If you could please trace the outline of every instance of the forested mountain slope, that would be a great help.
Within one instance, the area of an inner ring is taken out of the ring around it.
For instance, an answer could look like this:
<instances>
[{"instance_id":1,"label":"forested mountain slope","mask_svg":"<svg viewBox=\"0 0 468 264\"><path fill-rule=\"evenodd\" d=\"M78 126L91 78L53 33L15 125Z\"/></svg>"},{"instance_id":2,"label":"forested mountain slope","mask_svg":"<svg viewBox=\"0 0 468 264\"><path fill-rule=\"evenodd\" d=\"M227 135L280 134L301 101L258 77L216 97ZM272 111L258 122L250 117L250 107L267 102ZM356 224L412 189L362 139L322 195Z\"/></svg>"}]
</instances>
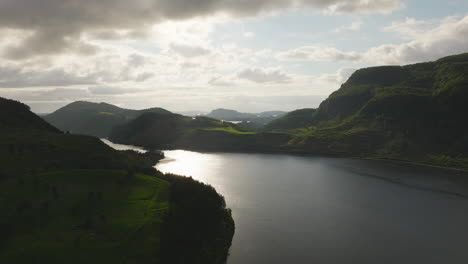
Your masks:
<instances>
[{"instance_id":1,"label":"forested mountain slope","mask_svg":"<svg viewBox=\"0 0 468 264\"><path fill-rule=\"evenodd\" d=\"M367 68L356 71L340 89L333 93L315 110L307 110L297 111L269 124L264 128L295 133L295 138L291 143L292 147L301 151L331 153L346 155L371 156L406 159L457 166L463 164L468 152L468 124L465 117L468 109L468 53L449 57L432 62L403 66L388 66Z\"/></svg>"},{"instance_id":2,"label":"forested mountain slope","mask_svg":"<svg viewBox=\"0 0 468 264\"><path fill-rule=\"evenodd\" d=\"M125 109L106 103L96 103L77 101L57 110L57 111L44 117L46 121L63 131L68 131L75 134L84 134L104 138L109 136L109 134L113 127L120 125L139 116L143 113L149 112L165 114L170 114L171 112L161 108L153 108L142 110L135 110Z\"/></svg>"},{"instance_id":3,"label":"forested mountain slope","mask_svg":"<svg viewBox=\"0 0 468 264\"><path fill-rule=\"evenodd\" d=\"M0 263L188 263L223 263L227 255L234 231L234 225L230 212L225 206L224 198L211 187L185 177L161 174L152 167L163 155L155 151L141 154L130 151L115 151L95 137L62 133L31 112L27 106L15 101L0 98L0 211ZM184 248L178 247L182 240Z\"/></svg>"}]
</instances>

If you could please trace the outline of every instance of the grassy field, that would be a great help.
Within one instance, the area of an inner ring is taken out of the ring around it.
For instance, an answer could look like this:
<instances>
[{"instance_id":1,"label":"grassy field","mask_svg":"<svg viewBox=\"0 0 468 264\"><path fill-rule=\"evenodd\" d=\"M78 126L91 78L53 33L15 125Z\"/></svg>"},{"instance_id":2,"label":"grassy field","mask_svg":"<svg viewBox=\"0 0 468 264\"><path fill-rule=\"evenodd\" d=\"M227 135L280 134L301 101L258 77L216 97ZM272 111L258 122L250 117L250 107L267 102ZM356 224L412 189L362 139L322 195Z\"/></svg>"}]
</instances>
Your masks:
<instances>
[{"instance_id":1,"label":"grassy field","mask_svg":"<svg viewBox=\"0 0 468 264\"><path fill-rule=\"evenodd\" d=\"M142 260L157 262L159 254L160 225L168 209L168 199L169 183L160 179L140 174L133 174L123 171L101 170L74 170L72 171L59 171L4 179L0 186L0 209L3 213L0 217L0 224L2 235L0 251L0 263L138 263Z\"/></svg>"},{"instance_id":2,"label":"grassy field","mask_svg":"<svg viewBox=\"0 0 468 264\"><path fill-rule=\"evenodd\" d=\"M233 127L218 127L214 128L207 128L203 130L212 131L221 131L229 133L244 135L247 135L256 134L256 132L248 131L240 131L236 129Z\"/></svg>"}]
</instances>

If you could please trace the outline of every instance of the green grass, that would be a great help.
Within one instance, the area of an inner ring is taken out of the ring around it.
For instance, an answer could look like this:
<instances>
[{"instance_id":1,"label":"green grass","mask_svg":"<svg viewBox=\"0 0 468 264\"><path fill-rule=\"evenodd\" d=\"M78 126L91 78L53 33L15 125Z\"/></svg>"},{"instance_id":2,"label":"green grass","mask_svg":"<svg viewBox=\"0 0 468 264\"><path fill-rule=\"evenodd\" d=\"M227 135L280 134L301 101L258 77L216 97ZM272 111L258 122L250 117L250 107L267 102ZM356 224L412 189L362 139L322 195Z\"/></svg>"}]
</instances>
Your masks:
<instances>
[{"instance_id":1,"label":"green grass","mask_svg":"<svg viewBox=\"0 0 468 264\"><path fill-rule=\"evenodd\" d=\"M168 209L168 197L169 183L157 178L139 174L129 176L126 171L97 170L73 170L69 171L59 171L4 179L0 185L0 209L2 213L0 220L1 226L11 232L11 236L4 238L0 253L0 263L34 263L37 259L42 263L133 263L143 260L157 260L159 255L159 235L162 219Z\"/></svg>"},{"instance_id":2,"label":"green grass","mask_svg":"<svg viewBox=\"0 0 468 264\"><path fill-rule=\"evenodd\" d=\"M104 115L113 116L114 114L115 113L107 112L101 112L98 114Z\"/></svg>"},{"instance_id":3,"label":"green grass","mask_svg":"<svg viewBox=\"0 0 468 264\"><path fill-rule=\"evenodd\" d=\"M214 128L207 128L203 130L212 131L221 131L234 134L248 135L257 134L256 132L246 131L240 131L232 127L218 127Z\"/></svg>"}]
</instances>

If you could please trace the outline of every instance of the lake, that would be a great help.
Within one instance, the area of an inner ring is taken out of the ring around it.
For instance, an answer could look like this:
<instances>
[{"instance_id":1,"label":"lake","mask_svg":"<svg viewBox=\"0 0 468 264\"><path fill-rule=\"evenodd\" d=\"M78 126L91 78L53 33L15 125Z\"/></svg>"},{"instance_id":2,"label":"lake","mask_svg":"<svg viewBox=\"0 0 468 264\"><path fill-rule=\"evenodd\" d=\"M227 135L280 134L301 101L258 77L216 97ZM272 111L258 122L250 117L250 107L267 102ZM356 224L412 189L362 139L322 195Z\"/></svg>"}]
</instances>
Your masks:
<instances>
[{"instance_id":1,"label":"lake","mask_svg":"<svg viewBox=\"0 0 468 264\"><path fill-rule=\"evenodd\" d=\"M232 209L236 227L236 232L228 261L229 264L264 263L348 263L367 264L468 263L468 189L466 179L456 173L443 170L384 162L360 160L289 155L212 153L201 153L177 150L165 152L166 158L156 166L161 171L189 176L214 186L226 199L228 206Z\"/></svg>"}]
</instances>

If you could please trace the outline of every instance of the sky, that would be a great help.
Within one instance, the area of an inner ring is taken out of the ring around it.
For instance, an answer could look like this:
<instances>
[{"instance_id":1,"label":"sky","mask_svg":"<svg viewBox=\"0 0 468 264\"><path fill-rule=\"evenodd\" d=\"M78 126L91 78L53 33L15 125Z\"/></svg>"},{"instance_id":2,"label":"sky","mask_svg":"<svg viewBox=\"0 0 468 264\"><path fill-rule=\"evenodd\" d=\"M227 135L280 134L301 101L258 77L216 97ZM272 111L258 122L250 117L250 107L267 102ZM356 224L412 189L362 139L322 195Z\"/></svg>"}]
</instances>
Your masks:
<instances>
[{"instance_id":1,"label":"sky","mask_svg":"<svg viewBox=\"0 0 468 264\"><path fill-rule=\"evenodd\" d=\"M338 89L356 69L382 65L401 65L429 61L450 55L468 52L468 0L433 1L411 0L134 0L0 0L0 96L20 101L29 105L36 113L49 113L76 100L111 103L125 108L138 109L162 107L175 112L201 111L206 112L216 108L227 108L247 112L278 110L290 111L296 109L317 107L329 94Z\"/></svg>"}]
</instances>

